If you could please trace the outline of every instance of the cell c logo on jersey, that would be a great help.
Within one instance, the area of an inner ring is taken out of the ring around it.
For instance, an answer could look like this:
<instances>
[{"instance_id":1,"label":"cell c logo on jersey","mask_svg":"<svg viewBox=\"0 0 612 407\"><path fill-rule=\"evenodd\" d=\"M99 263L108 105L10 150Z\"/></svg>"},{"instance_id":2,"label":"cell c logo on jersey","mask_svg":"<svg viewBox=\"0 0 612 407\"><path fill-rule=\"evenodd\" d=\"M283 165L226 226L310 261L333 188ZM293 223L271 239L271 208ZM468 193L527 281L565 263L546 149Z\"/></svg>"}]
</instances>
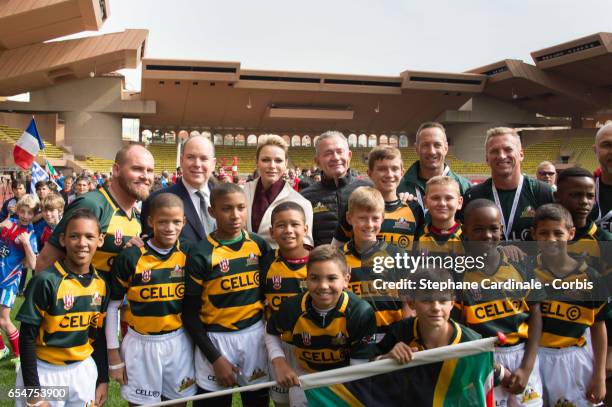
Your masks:
<instances>
[{"instance_id":1,"label":"cell c logo on jersey","mask_svg":"<svg viewBox=\"0 0 612 407\"><path fill-rule=\"evenodd\" d=\"M152 272L151 270L146 270L142 271L142 276L141 278L142 282L148 282L151 280L151 276Z\"/></svg>"},{"instance_id":2,"label":"cell c logo on jersey","mask_svg":"<svg viewBox=\"0 0 612 407\"><path fill-rule=\"evenodd\" d=\"M276 275L272 277L273 284L273 288L278 291L281 287L282 278L280 275Z\"/></svg>"},{"instance_id":3,"label":"cell c logo on jersey","mask_svg":"<svg viewBox=\"0 0 612 407\"><path fill-rule=\"evenodd\" d=\"M222 259L219 263L219 265L221 272L225 273L229 271L230 267L230 263L228 259Z\"/></svg>"},{"instance_id":4,"label":"cell c logo on jersey","mask_svg":"<svg viewBox=\"0 0 612 407\"><path fill-rule=\"evenodd\" d=\"M309 346L311 345L311 337L310 333L306 332L302 332L301 337L302 335L302 340L304 345Z\"/></svg>"},{"instance_id":5,"label":"cell c logo on jersey","mask_svg":"<svg viewBox=\"0 0 612 407\"><path fill-rule=\"evenodd\" d=\"M63 296L64 309L66 310L70 310L73 307L74 303L74 296L70 294L68 294Z\"/></svg>"},{"instance_id":6,"label":"cell c logo on jersey","mask_svg":"<svg viewBox=\"0 0 612 407\"><path fill-rule=\"evenodd\" d=\"M119 228L115 230L114 243L117 246L121 246L123 242L123 237L122 230Z\"/></svg>"}]
</instances>

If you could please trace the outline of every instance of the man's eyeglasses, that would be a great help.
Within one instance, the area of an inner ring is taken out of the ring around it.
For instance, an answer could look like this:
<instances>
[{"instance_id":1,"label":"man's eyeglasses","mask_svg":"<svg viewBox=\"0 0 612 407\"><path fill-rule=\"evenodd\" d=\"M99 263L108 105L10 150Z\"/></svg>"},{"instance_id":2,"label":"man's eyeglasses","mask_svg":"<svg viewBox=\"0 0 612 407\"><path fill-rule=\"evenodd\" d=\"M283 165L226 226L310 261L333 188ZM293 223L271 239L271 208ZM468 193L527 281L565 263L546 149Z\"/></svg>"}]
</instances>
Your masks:
<instances>
[{"instance_id":1,"label":"man's eyeglasses","mask_svg":"<svg viewBox=\"0 0 612 407\"><path fill-rule=\"evenodd\" d=\"M538 171L538 174L541 176L553 176L557 173L553 171Z\"/></svg>"}]
</instances>

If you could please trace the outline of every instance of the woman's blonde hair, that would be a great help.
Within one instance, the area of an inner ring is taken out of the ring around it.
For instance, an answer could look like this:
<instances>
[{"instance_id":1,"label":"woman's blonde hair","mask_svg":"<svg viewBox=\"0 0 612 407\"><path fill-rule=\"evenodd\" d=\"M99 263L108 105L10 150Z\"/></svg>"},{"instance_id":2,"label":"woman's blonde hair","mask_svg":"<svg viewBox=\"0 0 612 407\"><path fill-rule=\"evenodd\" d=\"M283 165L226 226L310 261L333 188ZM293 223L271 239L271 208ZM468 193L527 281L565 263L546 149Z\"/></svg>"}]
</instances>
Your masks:
<instances>
[{"instance_id":1,"label":"woman's blonde hair","mask_svg":"<svg viewBox=\"0 0 612 407\"><path fill-rule=\"evenodd\" d=\"M284 139L278 135L272 134L259 137L259 142L256 151L256 160L258 160L261 151L264 147L269 146L275 146L279 147L284 151L285 155L285 160L289 159L288 158L288 146Z\"/></svg>"}]
</instances>

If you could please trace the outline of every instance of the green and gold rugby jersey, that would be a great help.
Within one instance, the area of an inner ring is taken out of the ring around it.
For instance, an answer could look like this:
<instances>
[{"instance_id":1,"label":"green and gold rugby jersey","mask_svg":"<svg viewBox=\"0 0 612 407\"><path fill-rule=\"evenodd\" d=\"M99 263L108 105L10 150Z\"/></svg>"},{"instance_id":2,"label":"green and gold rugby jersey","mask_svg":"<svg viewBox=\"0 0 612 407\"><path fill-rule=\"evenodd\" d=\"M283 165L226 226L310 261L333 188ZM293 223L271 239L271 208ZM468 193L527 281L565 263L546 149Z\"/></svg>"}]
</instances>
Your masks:
<instances>
[{"instance_id":1,"label":"green and gold rugby jersey","mask_svg":"<svg viewBox=\"0 0 612 407\"><path fill-rule=\"evenodd\" d=\"M592 221L588 220L584 228L576 228L574 239L570 242L568 242L567 251L572 255L582 256L586 258L588 265L594 268L601 274L607 274L612 264L612 243L605 243L612 241L612 234L603 230Z\"/></svg>"},{"instance_id":2,"label":"green and gold rugby jersey","mask_svg":"<svg viewBox=\"0 0 612 407\"><path fill-rule=\"evenodd\" d=\"M281 255L279 249L268 252L261 262L261 288L266 301L265 310L266 319L269 319L272 313L278 311L282 302L286 299L302 293L306 291L306 281L307 272L306 263L292 263L288 261Z\"/></svg>"},{"instance_id":3,"label":"green and gold rugby jersey","mask_svg":"<svg viewBox=\"0 0 612 407\"><path fill-rule=\"evenodd\" d=\"M398 199L390 202L385 202L385 213L384 218L378 238L407 250L412 250L412 246L423 226L423 214L421 209L417 203L411 202L407 204ZM349 241L353 237L352 226L347 223L346 212L342 214L334 239L344 243Z\"/></svg>"},{"instance_id":4,"label":"green and gold rugby jersey","mask_svg":"<svg viewBox=\"0 0 612 407\"><path fill-rule=\"evenodd\" d=\"M378 279L385 281L400 281L400 271L395 268L384 268L380 273L375 272L375 265L383 259L390 257L394 258L398 255L403 257L406 252L397 246L389 244L383 241L379 241L372 247L364 253L358 253L354 245L354 241L352 240L343 246L343 252L350 270L349 289L359 297L368 302L375 312L377 333L385 333L389 325L403 318L402 303L397 290L386 290L374 288L374 281Z\"/></svg>"},{"instance_id":5,"label":"green and gold rugby jersey","mask_svg":"<svg viewBox=\"0 0 612 407\"><path fill-rule=\"evenodd\" d=\"M584 346L586 342L585 331L595 323L612 317L612 309L611 304L601 299L607 296L602 290L604 284L597 271L590 267L585 260L579 261L575 270L562 278L557 277L542 264L541 256L537 256L534 262L534 274L538 280L547 285L545 289L548 293L547 298L541 302L541 307L543 322L542 336L540 340L540 346L555 348L563 348L573 346ZM565 282L572 282L577 281L593 283L593 289L577 290L569 292L554 288L552 284L555 279Z\"/></svg>"},{"instance_id":6,"label":"green and gold rugby jersey","mask_svg":"<svg viewBox=\"0 0 612 407\"><path fill-rule=\"evenodd\" d=\"M159 253L146 242L142 248L130 247L116 257L111 270L111 300L122 300L126 294L129 307L125 310L124 318L131 328L143 335L152 335L169 333L183 327L181 316L184 291L184 268L186 260L186 254L178 242L167 255Z\"/></svg>"},{"instance_id":7,"label":"green and gold rugby jersey","mask_svg":"<svg viewBox=\"0 0 612 407\"><path fill-rule=\"evenodd\" d=\"M348 366L351 359L370 359L373 355L374 350L372 342L376 329L374 312L367 302L361 300L351 292L343 291L340 296L338 302L334 308L326 313L322 314L315 310L312 305L312 300L308 292L290 298L282 302L279 312L273 313L266 328L268 334L281 336L281 340L294 346L295 355L301 367L309 372L323 371Z\"/></svg>"},{"instance_id":8,"label":"green and gold rugby jersey","mask_svg":"<svg viewBox=\"0 0 612 407\"><path fill-rule=\"evenodd\" d=\"M140 221L133 209L129 214L123 211L110 194L107 188L101 188L95 191L89 192L76 198L67 208L61 220L54 230L48 242L58 249L63 250L59 242L59 235L64 232L66 222L74 210L84 208L91 210L96 216L100 222L101 230L104 235L104 243L102 247L98 248L92 261L92 265L98 270L103 278L108 279L114 257L122 251L124 246L132 237L137 236L141 233L141 226Z\"/></svg>"},{"instance_id":9,"label":"green and gold rugby jersey","mask_svg":"<svg viewBox=\"0 0 612 407\"><path fill-rule=\"evenodd\" d=\"M221 332L234 331L244 329L261 320L263 314L264 304L260 289L260 260L269 250L265 241L256 234L243 231L243 238L239 241L229 245L225 245L216 240L211 233L206 240L202 240L190 251L185 268L186 273L185 288L186 295L193 295L200 296L202 301L199 316L201 321L209 331Z\"/></svg>"},{"instance_id":10,"label":"green and gold rugby jersey","mask_svg":"<svg viewBox=\"0 0 612 407\"><path fill-rule=\"evenodd\" d=\"M530 229L533 224L536 209L541 205L554 202L553 197L552 190L549 185L524 175L524 180L513 218L510 223L510 216L516 190L497 190L499 198L499 205L506 224L512 223L512 227L508 234L508 239L504 239L510 241L532 241ZM490 178L479 184L474 186L465 192L464 197L463 208L467 207L468 203L475 199L482 198L495 201L494 197L492 179Z\"/></svg>"},{"instance_id":11,"label":"green and gold rugby jersey","mask_svg":"<svg viewBox=\"0 0 612 407\"><path fill-rule=\"evenodd\" d=\"M545 294L542 290L502 290L482 289L482 280L489 279L488 285L510 281L524 282L534 279L527 271L525 265L512 262L501 252L500 262L495 272L489 275L483 271L470 271L460 274L456 274L457 278L465 282L477 282L479 288L475 290L464 290L458 293L458 299L455 304L462 323L485 337L496 336L498 332L504 333L507 339L506 346L511 346L525 341L528 337L529 303L539 302Z\"/></svg>"},{"instance_id":12,"label":"green and gold rugby jersey","mask_svg":"<svg viewBox=\"0 0 612 407\"><path fill-rule=\"evenodd\" d=\"M446 256L463 255L464 253L461 224L457 223L448 234L440 234L435 232L435 228L430 225L425 226L423 233L418 239L418 243L416 245L416 254L428 256Z\"/></svg>"},{"instance_id":13,"label":"green and gold rugby jersey","mask_svg":"<svg viewBox=\"0 0 612 407\"><path fill-rule=\"evenodd\" d=\"M93 268L89 269L93 276L81 277L69 271L62 262L57 262L51 267L34 275L27 288L25 300L16 317L18 321L39 327L38 335L36 339L36 354L38 359L54 365L64 365L84 360L93 353L93 345L98 329L102 327L109 299L106 283Z\"/></svg>"}]
</instances>

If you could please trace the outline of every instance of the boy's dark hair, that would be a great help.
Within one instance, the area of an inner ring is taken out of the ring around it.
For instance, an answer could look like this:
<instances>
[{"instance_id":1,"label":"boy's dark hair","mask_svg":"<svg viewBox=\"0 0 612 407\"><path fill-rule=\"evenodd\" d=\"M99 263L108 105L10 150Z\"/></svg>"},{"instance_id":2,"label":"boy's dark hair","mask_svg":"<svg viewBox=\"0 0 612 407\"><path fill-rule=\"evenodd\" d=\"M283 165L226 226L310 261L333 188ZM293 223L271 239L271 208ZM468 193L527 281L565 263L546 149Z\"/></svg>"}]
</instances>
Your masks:
<instances>
[{"instance_id":1,"label":"boy's dark hair","mask_svg":"<svg viewBox=\"0 0 612 407\"><path fill-rule=\"evenodd\" d=\"M325 244L319 246L315 248L310 252L307 264L307 272L309 272L311 268L312 264L319 262L328 261L332 261L336 263L344 274L348 274L349 272L348 266L344 255L336 248L329 244Z\"/></svg>"},{"instance_id":2,"label":"boy's dark hair","mask_svg":"<svg viewBox=\"0 0 612 407\"><path fill-rule=\"evenodd\" d=\"M305 214L304 210L301 205L297 204L296 202L290 201L285 201L276 206L273 210L271 216L271 224L273 227L275 216L280 213L287 211L292 210L296 211L300 213L305 224Z\"/></svg>"},{"instance_id":3,"label":"boy's dark hair","mask_svg":"<svg viewBox=\"0 0 612 407\"><path fill-rule=\"evenodd\" d=\"M570 178L579 177L586 177L594 180L593 174L587 170L583 168L579 167L571 167L563 170L558 174L556 183L558 187L565 181Z\"/></svg>"},{"instance_id":4,"label":"boy's dark hair","mask_svg":"<svg viewBox=\"0 0 612 407\"><path fill-rule=\"evenodd\" d=\"M80 208L73 211L68 218L66 222L64 227L64 231L67 231L70 223L76 220L81 219L93 220L96 224L98 229L98 233L100 233L101 229L99 221L95 214L91 210L87 208Z\"/></svg>"},{"instance_id":5,"label":"boy's dark hair","mask_svg":"<svg viewBox=\"0 0 612 407\"><path fill-rule=\"evenodd\" d=\"M154 216L157 211L162 208L168 208L179 207L184 212L184 205L182 199L176 195L171 193L161 193L155 196L154 196L150 203L149 208L149 216Z\"/></svg>"},{"instance_id":6,"label":"boy's dark hair","mask_svg":"<svg viewBox=\"0 0 612 407\"><path fill-rule=\"evenodd\" d=\"M86 181L88 183L91 181L90 177L86 175L81 175L76 179L75 183L79 183L81 181Z\"/></svg>"},{"instance_id":7,"label":"boy's dark hair","mask_svg":"<svg viewBox=\"0 0 612 407\"><path fill-rule=\"evenodd\" d=\"M11 189L15 189L19 187L20 186L24 186L25 188L25 182L21 179L14 179L11 183Z\"/></svg>"},{"instance_id":8,"label":"boy's dark hair","mask_svg":"<svg viewBox=\"0 0 612 407\"><path fill-rule=\"evenodd\" d=\"M44 186L49 186L47 181L39 181L35 183L35 190L37 191L43 187Z\"/></svg>"},{"instance_id":9,"label":"boy's dark hair","mask_svg":"<svg viewBox=\"0 0 612 407\"><path fill-rule=\"evenodd\" d=\"M237 193L245 195L244 191L241 187L236 184L230 183L222 183L217 185L212 189L210 197L210 206L214 208L216 201L232 193Z\"/></svg>"},{"instance_id":10,"label":"boy's dark hair","mask_svg":"<svg viewBox=\"0 0 612 407\"><path fill-rule=\"evenodd\" d=\"M536 211L533 223L533 230L537 229L538 223L542 221L550 220L555 221L563 221L565 225L568 229L574 227L573 220L570 212L566 208L559 204L552 203L540 206Z\"/></svg>"},{"instance_id":11,"label":"boy's dark hair","mask_svg":"<svg viewBox=\"0 0 612 407\"><path fill-rule=\"evenodd\" d=\"M464 223L467 223L469 217L472 212L478 209L485 208L494 208L497 212L499 210L496 204L492 201L488 199L482 198L478 198L468 203L464 210Z\"/></svg>"}]
</instances>

